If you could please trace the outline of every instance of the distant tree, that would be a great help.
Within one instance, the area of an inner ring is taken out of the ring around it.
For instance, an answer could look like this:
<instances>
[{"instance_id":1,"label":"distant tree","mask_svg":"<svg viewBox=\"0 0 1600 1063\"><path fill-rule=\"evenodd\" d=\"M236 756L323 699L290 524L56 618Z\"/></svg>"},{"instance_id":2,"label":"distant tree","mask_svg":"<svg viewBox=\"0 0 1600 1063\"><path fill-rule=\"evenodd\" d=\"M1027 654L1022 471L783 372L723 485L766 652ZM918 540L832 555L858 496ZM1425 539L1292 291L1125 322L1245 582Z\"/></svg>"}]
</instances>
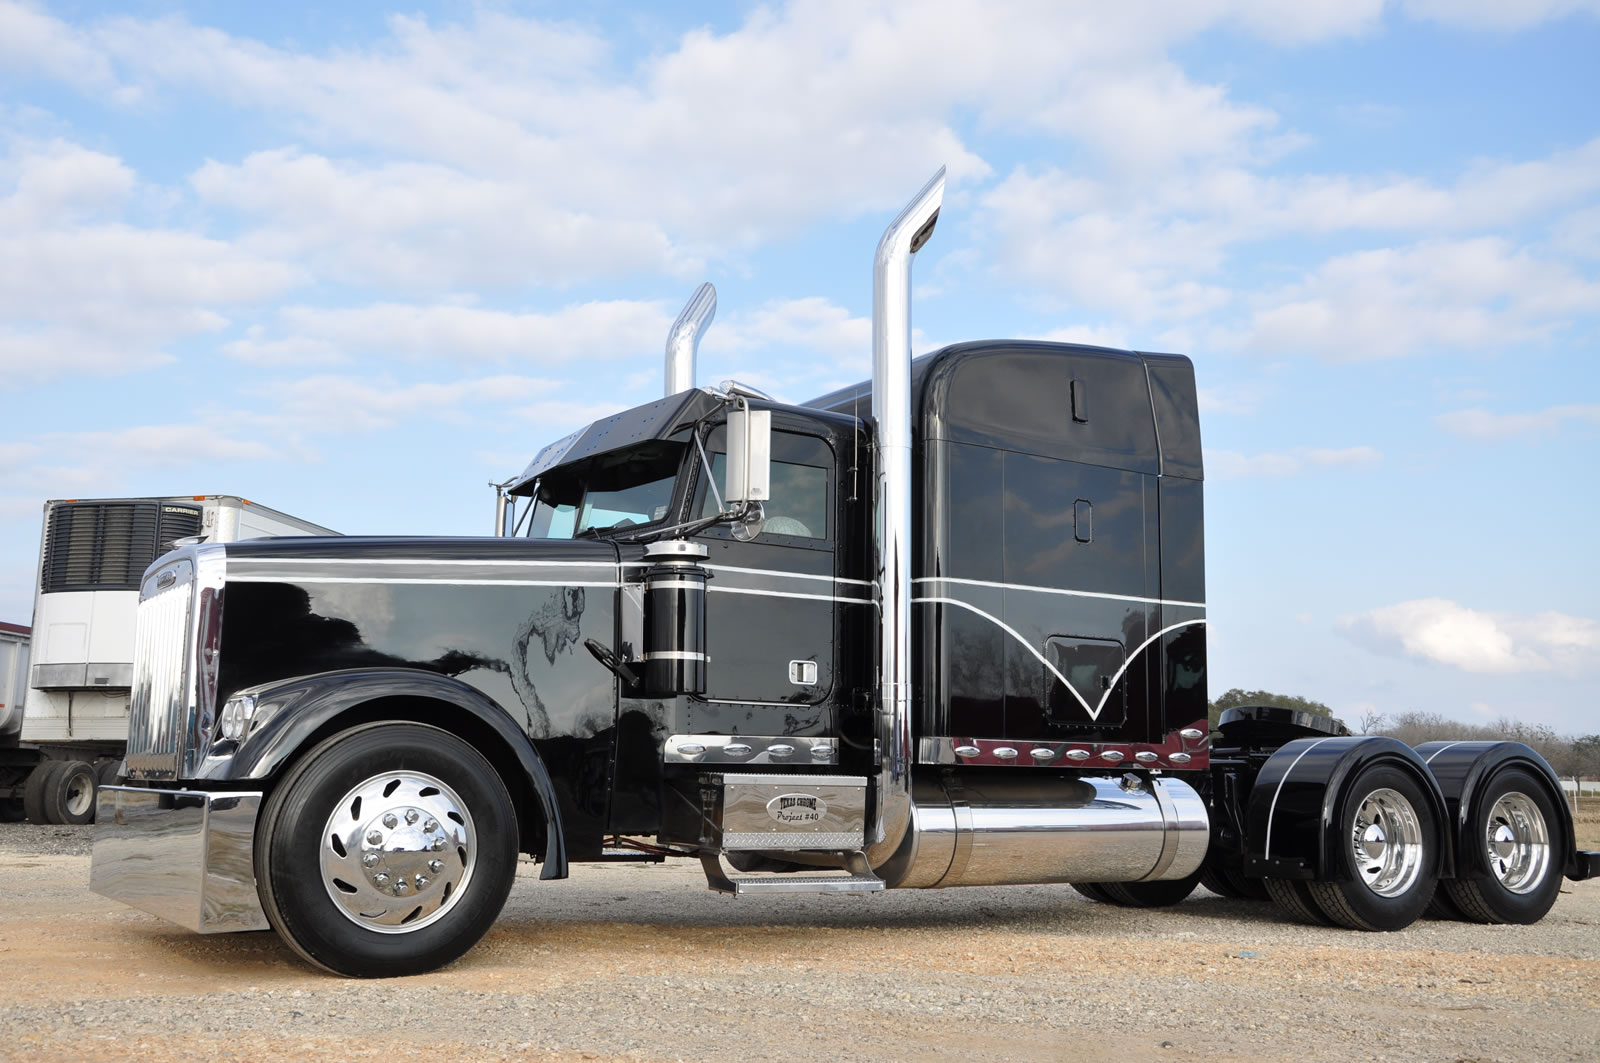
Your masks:
<instances>
[{"instance_id":1,"label":"distant tree","mask_svg":"<svg viewBox=\"0 0 1600 1063\"><path fill-rule=\"evenodd\" d=\"M1232 688L1210 703L1209 716L1212 725L1216 726L1222 710L1249 705L1273 705L1328 716L1333 715L1329 705L1298 696L1277 694L1265 691L1246 691L1239 688Z\"/></svg>"},{"instance_id":2,"label":"distant tree","mask_svg":"<svg viewBox=\"0 0 1600 1063\"><path fill-rule=\"evenodd\" d=\"M1360 733L1366 735L1380 734L1389 719L1386 713L1381 712L1374 708L1363 713L1359 718L1359 725Z\"/></svg>"}]
</instances>

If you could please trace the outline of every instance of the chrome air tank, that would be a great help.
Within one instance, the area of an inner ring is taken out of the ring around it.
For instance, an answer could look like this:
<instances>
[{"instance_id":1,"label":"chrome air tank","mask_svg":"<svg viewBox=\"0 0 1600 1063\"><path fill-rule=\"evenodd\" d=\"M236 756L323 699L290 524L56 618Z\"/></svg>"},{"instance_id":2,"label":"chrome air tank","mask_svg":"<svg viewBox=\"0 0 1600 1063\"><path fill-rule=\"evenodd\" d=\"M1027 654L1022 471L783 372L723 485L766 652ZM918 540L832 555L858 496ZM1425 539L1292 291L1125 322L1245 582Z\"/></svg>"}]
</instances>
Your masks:
<instances>
[{"instance_id":1,"label":"chrome air tank","mask_svg":"<svg viewBox=\"0 0 1600 1063\"><path fill-rule=\"evenodd\" d=\"M707 557L706 547L678 539L648 545L644 557L649 564L644 573L643 685L649 697L703 694L706 688L706 587L710 574L700 563Z\"/></svg>"},{"instance_id":2,"label":"chrome air tank","mask_svg":"<svg viewBox=\"0 0 1600 1063\"><path fill-rule=\"evenodd\" d=\"M1206 803L1194 789L1180 780L1129 774L1121 777L1055 778L918 779L914 785L913 829L897 854L878 871L892 888L940 888L953 886L1077 882L1129 882L1180 879L1198 871L1210 840Z\"/></svg>"}]
</instances>

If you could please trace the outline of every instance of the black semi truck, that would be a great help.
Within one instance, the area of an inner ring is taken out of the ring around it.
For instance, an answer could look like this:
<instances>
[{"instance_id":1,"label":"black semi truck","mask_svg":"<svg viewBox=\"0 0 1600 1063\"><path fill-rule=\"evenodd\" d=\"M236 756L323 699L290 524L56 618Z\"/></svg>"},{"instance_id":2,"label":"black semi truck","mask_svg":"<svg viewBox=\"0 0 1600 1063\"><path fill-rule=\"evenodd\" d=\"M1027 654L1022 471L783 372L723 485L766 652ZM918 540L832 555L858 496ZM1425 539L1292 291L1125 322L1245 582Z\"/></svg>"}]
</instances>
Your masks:
<instances>
[{"instance_id":1,"label":"black semi truck","mask_svg":"<svg viewBox=\"0 0 1600 1063\"><path fill-rule=\"evenodd\" d=\"M708 287L697 293L669 337L666 397L598 422L546 448L502 491L494 538L293 538L185 546L155 561L141 583L125 786L103 788L92 869L94 890L202 932L274 928L308 961L344 975L380 976L429 971L468 951L501 911L523 852L559 879L573 861L699 859L712 888L737 895L1060 882L1103 902L1148 907L1178 903L1200 883L1225 895L1271 898L1300 918L1368 930L1399 930L1428 910L1483 922L1536 922L1554 903L1561 879L1595 875L1600 853L1580 852L1556 776L1530 748L1514 743L1403 743L1348 734L1337 721L1267 706L1229 711L1213 733L1207 722L1202 460L1193 368L1185 357L1023 341L965 343L910 359L910 263L938 220L942 170L886 230L875 256L873 380L795 407L743 386L693 387L694 348L716 307Z\"/></svg>"}]
</instances>

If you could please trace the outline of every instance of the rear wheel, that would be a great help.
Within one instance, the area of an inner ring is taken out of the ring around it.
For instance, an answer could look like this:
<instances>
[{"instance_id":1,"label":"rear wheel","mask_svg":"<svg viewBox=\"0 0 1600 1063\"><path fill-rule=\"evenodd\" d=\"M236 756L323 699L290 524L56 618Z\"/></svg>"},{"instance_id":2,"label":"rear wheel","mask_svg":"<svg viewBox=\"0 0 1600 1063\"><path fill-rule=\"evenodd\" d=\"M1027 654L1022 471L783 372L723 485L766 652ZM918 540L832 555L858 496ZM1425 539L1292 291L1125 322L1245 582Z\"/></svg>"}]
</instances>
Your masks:
<instances>
[{"instance_id":1,"label":"rear wheel","mask_svg":"<svg viewBox=\"0 0 1600 1063\"><path fill-rule=\"evenodd\" d=\"M1073 890L1086 898L1102 903L1113 903L1111 898L1105 891L1104 884L1096 883L1075 883L1070 884Z\"/></svg>"},{"instance_id":2,"label":"rear wheel","mask_svg":"<svg viewBox=\"0 0 1600 1063\"><path fill-rule=\"evenodd\" d=\"M66 762L54 760L45 760L38 763L29 774L24 785L24 812L28 822L41 825L53 822L49 817L47 806L47 793L53 792L55 778L66 766Z\"/></svg>"},{"instance_id":3,"label":"rear wheel","mask_svg":"<svg viewBox=\"0 0 1600 1063\"><path fill-rule=\"evenodd\" d=\"M1479 802L1474 821L1468 825L1463 857L1477 848L1476 859L1489 870L1486 876L1450 880L1444 884L1450 898L1468 920L1486 923L1532 924L1549 912L1558 894L1566 856L1562 837L1552 826L1560 822L1546 787L1526 770L1514 769L1501 772L1490 782Z\"/></svg>"},{"instance_id":4,"label":"rear wheel","mask_svg":"<svg viewBox=\"0 0 1600 1063\"><path fill-rule=\"evenodd\" d=\"M97 784L95 770L89 763L81 761L67 762L46 791L46 813L54 824L81 825L93 822Z\"/></svg>"},{"instance_id":5,"label":"rear wheel","mask_svg":"<svg viewBox=\"0 0 1600 1063\"><path fill-rule=\"evenodd\" d=\"M1338 832L1332 881L1309 883L1311 895L1322 912L1341 926L1372 931L1398 931L1416 921L1428 904L1437 886L1438 832L1421 786L1408 774L1394 766L1378 765L1364 768L1353 781L1341 803L1334 829Z\"/></svg>"},{"instance_id":6,"label":"rear wheel","mask_svg":"<svg viewBox=\"0 0 1600 1063\"><path fill-rule=\"evenodd\" d=\"M1101 888L1113 903L1126 907L1145 908L1166 907L1180 903L1190 895L1199 883L1200 875L1196 873L1182 879L1144 882L1117 882L1100 884Z\"/></svg>"},{"instance_id":7,"label":"rear wheel","mask_svg":"<svg viewBox=\"0 0 1600 1063\"><path fill-rule=\"evenodd\" d=\"M458 959L482 937L502 909L515 876L518 833L515 809L497 771L471 746L438 728L406 723L381 723L353 729L323 742L290 770L263 806L255 853L255 872L263 907L272 925L303 958L336 973L359 977L399 976L429 971Z\"/></svg>"},{"instance_id":8,"label":"rear wheel","mask_svg":"<svg viewBox=\"0 0 1600 1063\"><path fill-rule=\"evenodd\" d=\"M1270 878L1262 880L1273 901L1287 914L1300 921L1318 925L1329 926L1336 925L1322 910L1313 896L1308 881Z\"/></svg>"}]
</instances>

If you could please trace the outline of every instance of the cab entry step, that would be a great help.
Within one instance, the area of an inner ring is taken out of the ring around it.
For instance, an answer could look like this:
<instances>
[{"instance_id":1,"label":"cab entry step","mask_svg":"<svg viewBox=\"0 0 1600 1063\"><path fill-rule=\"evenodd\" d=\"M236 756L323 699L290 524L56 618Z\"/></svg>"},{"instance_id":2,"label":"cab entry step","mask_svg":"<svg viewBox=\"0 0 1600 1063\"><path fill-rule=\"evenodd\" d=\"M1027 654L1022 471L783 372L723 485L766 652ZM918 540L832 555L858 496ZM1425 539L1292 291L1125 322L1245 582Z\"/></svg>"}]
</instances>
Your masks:
<instances>
[{"instance_id":1,"label":"cab entry step","mask_svg":"<svg viewBox=\"0 0 1600 1063\"><path fill-rule=\"evenodd\" d=\"M807 874L785 873L729 876L723 869L719 855L712 853L704 853L700 856L710 889L737 896L813 893L864 893L885 890L885 882L865 868L835 873Z\"/></svg>"}]
</instances>

